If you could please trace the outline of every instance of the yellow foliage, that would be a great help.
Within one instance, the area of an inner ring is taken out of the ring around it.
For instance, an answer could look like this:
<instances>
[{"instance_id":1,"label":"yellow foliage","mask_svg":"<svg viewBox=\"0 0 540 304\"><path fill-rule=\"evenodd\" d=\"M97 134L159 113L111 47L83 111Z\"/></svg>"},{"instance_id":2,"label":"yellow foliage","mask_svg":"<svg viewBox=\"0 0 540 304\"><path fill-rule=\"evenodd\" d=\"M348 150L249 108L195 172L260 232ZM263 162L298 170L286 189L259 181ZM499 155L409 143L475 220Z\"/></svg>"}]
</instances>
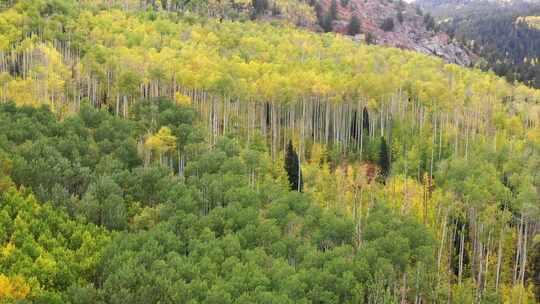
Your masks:
<instances>
[{"instance_id":1,"label":"yellow foliage","mask_svg":"<svg viewBox=\"0 0 540 304\"><path fill-rule=\"evenodd\" d=\"M517 24L518 23L522 22L528 25L529 27L537 29L540 29L540 16L524 16L522 17L518 17L516 20Z\"/></svg>"},{"instance_id":2,"label":"yellow foliage","mask_svg":"<svg viewBox=\"0 0 540 304\"><path fill-rule=\"evenodd\" d=\"M16 80L10 81L7 85L7 94L6 98L12 101L16 104L22 106L36 106L39 104L37 99L34 94L34 82L30 78L25 80Z\"/></svg>"},{"instance_id":3,"label":"yellow foliage","mask_svg":"<svg viewBox=\"0 0 540 304\"><path fill-rule=\"evenodd\" d=\"M323 161L324 157L325 150L323 146L321 144L315 143L314 143L311 150L311 157L310 162L316 165L321 163Z\"/></svg>"},{"instance_id":4,"label":"yellow foliage","mask_svg":"<svg viewBox=\"0 0 540 304\"><path fill-rule=\"evenodd\" d=\"M186 106L191 106L192 102L192 100L190 97L183 94L179 92L178 91L175 95L175 103L176 101L177 105Z\"/></svg>"},{"instance_id":5,"label":"yellow foliage","mask_svg":"<svg viewBox=\"0 0 540 304\"><path fill-rule=\"evenodd\" d=\"M54 260L52 256L44 255L40 255L35 261L36 266L42 271L48 274L49 275L56 273L57 269L57 264L55 260Z\"/></svg>"},{"instance_id":6,"label":"yellow foliage","mask_svg":"<svg viewBox=\"0 0 540 304\"><path fill-rule=\"evenodd\" d=\"M511 135L517 136L523 133L524 127L522 122L520 118L516 116L514 116L507 120L508 129Z\"/></svg>"},{"instance_id":7,"label":"yellow foliage","mask_svg":"<svg viewBox=\"0 0 540 304\"><path fill-rule=\"evenodd\" d=\"M2 303L15 300L20 300L25 299L29 292L30 292L30 288L22 277L18 276L11 278L4 275L0 273L0 302Z\"/></svg>"},{"instance_id":8,"label":"yellow foliage","mask_svg":"<svg viewBox=\"0 0 540 304\"><path fill-rule=\"evenodd\" d=\"M162 127L157 134L152 135L148 136L145 142L145 145L148 149L157 151L159 153L164 153L176 149L176 138L168 127Z\"/></svg>"},{"instance_id":9,"label":"yellow foliage","mask_svg":"<svg viewBox=\"0 0 540 304\"><path fill-rule=\"evenodd\" d=\"M532 129L528 130L527 135L527 139L534 142L540 142L540 127L539 125L536 129Z\"/></svg>"},{"instance_id":10,"label":"yellow foliage","mask_svg":"<svg viewBox=\"0 0 540 304\"><path fill-rule=\"evenodd\" d=\"M534 293L532 289L533 285L531 283L528 289L521 285L511 286L507 286L503 287L503 296L505 304L535 304Z\"/></svg>"},{"instance_id":11,"label":"yellow foliage","mask_svg":"<svg viewBox=\"0 0 540 304\"><path fill-rule=\"evenodd\" d=\"M390 179L387 183L385 190L388 196L394 203L391 205L419 218L424 218L425 208L427 205L431 210L434 204L426 201L426 187L414 179L408 177L396 176ZM429 217L430 210L427 209Z\"/></svg>"},{"instance_id":12,"label":"yellow foliage","mask_svg":"<svg viewBox=\"0 0 540 304\"><path fill-rule=\"evenodd\" d=\"M8 242L5 246L0 249L0 259L4 259L9 257L15 249L15 245L11 242Z\"/></svg>"}]
</instances>

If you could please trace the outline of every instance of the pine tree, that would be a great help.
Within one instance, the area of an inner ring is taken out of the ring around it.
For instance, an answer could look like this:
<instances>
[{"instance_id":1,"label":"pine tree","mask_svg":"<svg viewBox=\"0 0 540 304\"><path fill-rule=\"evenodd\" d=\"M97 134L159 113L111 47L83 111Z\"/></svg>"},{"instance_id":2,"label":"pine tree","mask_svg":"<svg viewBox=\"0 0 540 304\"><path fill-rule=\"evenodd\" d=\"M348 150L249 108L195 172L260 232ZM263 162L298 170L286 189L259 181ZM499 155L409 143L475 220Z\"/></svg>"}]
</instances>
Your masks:
<instances>
[{"instance_id":1,"label":"pine tree","mask_svg":"<svg viewBox=\"0 0 540 304\"><path fill-rule=\"evenodd\" d=\"M369 113L366 107L364 107L363 110L363 129L369 133L370 124L369 119Z\"/></svg>"},{"instance_id":2,"label":"pine tree","mask_svg":"<svg viewBox=\"0 0 540 304\"><path fill-rule=\"evenodd\" d=\"M353 112L353 117L351 121L350 130L351 138L356 139L358 138L358 121L357 115L358 117L358 112L359 111L355 110Z\"/></svg>"},{"instance_id":3,"label":"pine tree","mask_svg":"<svg viewBox=\"0 0 540 304\"><path fill-rule=\"evenodd\" d=\"M337 13L338 15L337 6L337 2L336 0L332 0L329 10L326 15L322 15L322 7L320 6L316 6L315 9L318 18L319 24L324 31L325 32L331 32L333 29L333 21L337 19Z\"/></svg>"},{"instance_id":4,"label":"pine tree","mask_svg":"<svg viewBox=\"0 0 540 304\"><path fill-rule=\"evenodd\" d=\"M424 16L424 23L427 29L430 30L435 30L435 21L433 17L432 17L429 13Z\"/></svg>"},{"instance_id":5,"label":"pine tree","mask_svg":"<svg viewBox=\"0 0 540 304\"><path fill-rule=\"evenodd\" d=\"M288 175L288 180L292 190L302 192L303 186L302 176L301 173L301 169L298 156L293 146L292 141L289 141L286 154L285 161L285 169Z\"/></svg>"},{"instance_id":6,"label":"pine tree","mask_svg":"<svg viewBox=\"0 0 540 304\"><path fill-rule=\"evenodd\" d=\"M321 25L322 29L323 27L324 32L331 32L333 29L333 21L330 14L329 14L324 17L323 18Z\"/></svg>"},{"instance_id":7,"label":"pine tree","mask_svg":"<svg viewBox=\"0 0 540 304\"><path fill-rule=\"evenodd\" d=\"M394 27L394 22L393 18L389 17L390 18L386 18L381 25L380 28L386 32L393 31Z\"/></svg>"},{"instance_id":8,"label":"pine tree","mask_svg":"<svg viewBox=\"0 0 540 304\"><path fill-rule=\"evenodd\" d=\"M337 20L338 13L337 8L337 2L336 0L332 0L331 5L329 11L329 16L330 16L332 21Z\"/></svg>"},{"instance_id":9,"label":"pine tree","mask_svg":"<svg viewBox=\"0 0 540 304\"><path fill-rule=\"evenodd\" d=\"M324 22L324 12L322 7L320 3L318 1L314 6L314 10L319 24L322 28L322 26Z\"/></svg>"},{"instance_id":10,"label":"pine tree","mask_svg":"<svg viewBox=\"0 0 540 304\"><path fill-rule=\"evenodd\" d=\"M352 36L354 36L360 33L361 28L360 21L356 15L353 15L350 20L348 27L348 34Z\"/></svg>"},{"instance_id":11,"label":"pine tree","mask_svg":"<svg viewBox=\"0 0 540 304\"><path fill-rule=\"evenodd\" d=\"M269 4L267 0L252 0L252 5L254 9L254 15L258 16L264 14L264 13L268 8Z\"/></svg>"},{"instance_id":12,"label":"pine tree","mask_svg":"<svg viewBox=\"0 0 540 304\"><path fill-rule=\"evenodd\" d=\"M381 177L385 179L388 175L390 171L390 163L388 146L384 137L381 137L380 146L379 156L379 160L378 164L380 168L381 172Z\"/></svg>"},{"instance_id":13,"label":"pine tree","mask_svg":"<svg viewBox=\"0 0 540 304\"><path fill-rule=\"evenodd\" d=\"M399 9L397 13L397 16L396 17L400 24L403 23L404 19L403 14L401 9Z\"/></svg>"}]
</instances>

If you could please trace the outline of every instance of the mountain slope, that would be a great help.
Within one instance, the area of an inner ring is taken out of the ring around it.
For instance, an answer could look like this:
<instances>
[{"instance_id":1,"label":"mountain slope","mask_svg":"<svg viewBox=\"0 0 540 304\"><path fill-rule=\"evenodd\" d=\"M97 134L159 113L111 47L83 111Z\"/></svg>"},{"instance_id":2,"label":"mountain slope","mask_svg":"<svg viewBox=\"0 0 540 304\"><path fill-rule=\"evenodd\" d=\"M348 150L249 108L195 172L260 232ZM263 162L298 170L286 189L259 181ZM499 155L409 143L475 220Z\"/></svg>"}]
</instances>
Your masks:
<instances>
[{"instance_id":1,"label":"mountain slope","mask_svg":"<svg viewBox=\"0 0 540 304\"><path fill-rule=\"evenodd\" d=\"M414 6L401 1L373 0L260 0L248 1L244 0L230 1L210 0L206 1L137 1L132 0L122 2L130 4L121 7L131 10L143 10L166 11L184 14L187 12L221 20L244 21L248 19L282 23L310 29L319 32L324 31L328 32L333 31L347 34L349 25L352 16L358 16L360 25L359 31L369 43L400 48L414 51L443 58L446 62L467 66L474 60L475 56L450 38L446 33L437 30L431 16L425 16Z\"/></svg>"},{"instance_id":2,"label":"mountain slope","mask_svg":"<svg viewBox=\"0 0 540 304\"><path fill-rule=\"evenodd\" d=\"M533 303L535 280L540 274L540 175L540 91L507 81L493 74L445 63L442 59L396 48L368 45L331 33L321 34L274 20L263 12L251 21L218 13L230 9L231 15L244 12L236 6L214 8L222 2L196 2L198 8L176 7L180 1L98 0L16 0L0 11L0 168L0 303L199 304L524 303Z\"/></svg>"},{"instance_id":3,"label":"mountain slope","mask_svg":"<svg viewBox=\"0 0 540 304\"><path fill-rule=\"evenodd\" d=\"M414 6L401 1L363 0L336 1L328 0L322 0L321 5L322 11L316 10L321 24L332 10L334 4L337 10L337 18L333 23L332 30L343 33L347 33L351 18L355 15L360 21L360 31L368 41L377 44L411 50L425 54L439 56L447 62L462 65L470 65L475 56L455 42L444 32L438 30L429 15L425 15Z\"/></svg>"},{"instance_id":4,"label":"mountain slope","mask_svg":"<svg viewBox=\"0 0 540 304\"><path fill-rule=\"evenodd\" d=\"M499 75L505 77L510 81L520 81L540 89L540 66L536 63L540 57L540 31L534 24L535 16L540 16L540 1L511 1L507 2L499 1L443 1L419 0L418 3L431 12L437 19L441 27L455 36L462 44L467 46L486 60L479 66L485 69L491 69Z\"/></svg>"}]
</instances>

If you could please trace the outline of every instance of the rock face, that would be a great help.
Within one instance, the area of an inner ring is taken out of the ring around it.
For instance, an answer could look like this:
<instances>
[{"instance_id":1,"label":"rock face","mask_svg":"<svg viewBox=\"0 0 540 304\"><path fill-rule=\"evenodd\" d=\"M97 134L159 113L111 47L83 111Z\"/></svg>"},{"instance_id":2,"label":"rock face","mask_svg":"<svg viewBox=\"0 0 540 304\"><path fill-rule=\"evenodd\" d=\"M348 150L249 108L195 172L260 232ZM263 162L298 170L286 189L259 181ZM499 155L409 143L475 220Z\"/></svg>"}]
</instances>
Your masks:
<instances>
[{"instance_id":1,"label":"rock face","mask_svg":"<svg viewBox=\"0 0 540 304\"><path fill-rule=\"evenodd\" d=\"M436 35L436 36L422 40L418 44L414 46L414 50L422 53L435 55L440 57L444 59L448 62L464 66L470 66L472 63L475 56L462 48L455 42L442 41L440 40L441 36Z\"/></svg>"},{"instance_id":2,"label":"rock face","mask_svg":"<svg viewBox=\"0 0 540 304\"><path fill-rule=\"evenodd\" d=\"M349 20L355 14L360 20L362 33L367 36L371 36L372 43L411 50L441 57L447 62L467 66L472 63L476 56L462 47L451 39L448 34L434 30L435 23L423 14L416 6L397 0L392 1L386 0L350 0L345 6L342 1L337 0L338 14L338 21L334 22L333 30L337 32L346 33ZM326 12L329 8L332 0L322 0L322 5ZM382 28L384 22L393 24L393 28L384 30Z\"/></svg>"}]
</instances>

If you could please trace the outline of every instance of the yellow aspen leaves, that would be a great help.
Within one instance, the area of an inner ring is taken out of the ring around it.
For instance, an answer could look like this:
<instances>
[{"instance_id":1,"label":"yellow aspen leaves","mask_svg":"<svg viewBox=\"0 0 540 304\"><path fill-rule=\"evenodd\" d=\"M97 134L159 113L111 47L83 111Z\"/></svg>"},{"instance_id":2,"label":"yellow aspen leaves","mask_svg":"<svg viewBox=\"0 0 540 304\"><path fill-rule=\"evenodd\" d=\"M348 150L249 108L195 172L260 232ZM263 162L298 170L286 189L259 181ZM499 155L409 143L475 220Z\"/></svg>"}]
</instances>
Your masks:
<instances>
[{"instance_id":1,"label":"yellow aspen leaves","mask_svg":"<svg viewBox=\"0 0 540 304\"><path fill-rule=\"evenodd\" d=\"M30 291L30 287L28 286L23 278L19 276L16 276L11 278L4 275L0 273L0 302L3 303L11 301L22 300L26 298Z\"/></svg>"},{"instance_id":2,"label":"yellow aspen leaves","mask_svg":"<svg viewBox=\"0 0 540 304\"><path fill-rule=\"evenodd\" d=\"M523 133L524 127L522 123L520 118L516 116L513 116L513 117L507 120L508 129L510 133L511 134L517 136Z\"/></svg>"},{"instance_id":3,"label":"yellow aspen leaves","mask_svg":"<svg viewBox=\"0 0 540 304\"><path fill-rule=\"evenodd\" d=\"M528 130L527 135L527 139L533 142L535 142L540 143L540 127L538 127L535 129Z\"/></svg>"},{"instance_id":4,"label":"yellow aspen leaves","mask_svg":"<svg viewBox=\"0 0 540 304\"><path fill-rule=\"evenodd\" d=\"M157 134L152 135L148 136L145 142L145 146L149 149L157 152L160 154L162 154L175 149L176 147L176 138L168 127L162 127Z\"/></svg>"},{"instance_id":5,"label":"yellow aspen leaves","mask_svg":"<svg viewBox=\"0 0 540 304\"><path fill-rule=\"evenodd\" d=\"M321 164L324 159L325 149L322 144L316 143L314 143L311 149L311 153L310 162L315 165L317 165Z\"/></svg>"},{"instance_id":6,"label":"yellow aspen leaves","mask_svg":"<svg viewBox=\"0 0 540 304\"><path fill-rule=\"evenodd\" d=\"M38 99L36 97L34 93L34 81L30 79L24 80L13 80L7 83L6 99L13 101L16 104L22 106L35 106L39 105Z\"/></svg>"},{"instance_id":7,"label":"yellow aspen leaves","mask_svg":"<svg viewBox=\"0 0 540 304\"><path fill-rule=\"evenodd\" d=\"M183 94L179 92L178 91L175 95L175 101L177 105L184 106L191 106L192 102L192 100L190 97Z\"/></svg>"}]
</instances>

